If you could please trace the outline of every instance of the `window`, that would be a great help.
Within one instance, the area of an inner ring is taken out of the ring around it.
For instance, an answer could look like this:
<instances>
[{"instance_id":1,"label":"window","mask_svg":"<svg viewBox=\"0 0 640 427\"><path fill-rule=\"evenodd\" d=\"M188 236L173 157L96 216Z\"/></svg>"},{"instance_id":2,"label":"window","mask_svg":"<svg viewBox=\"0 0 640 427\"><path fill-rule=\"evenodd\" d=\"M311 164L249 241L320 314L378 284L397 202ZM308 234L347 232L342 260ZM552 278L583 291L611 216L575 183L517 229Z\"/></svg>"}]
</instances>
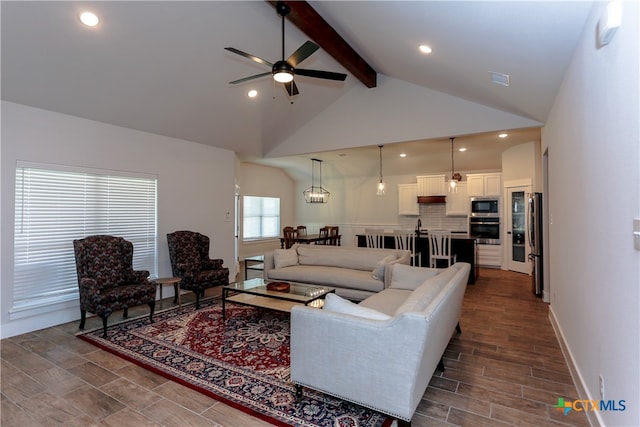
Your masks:
<instances>
[{"instance_id":1,"label":"window","mask_svg":"<svg viewBox=\"0 0 640 427\"><path fill-rule=\"evenodd\" d=\"M96 234L108 234L122 237L134 244L133 267L137 270L149 270L152 276L157 276L156 212L157 178L139 175L117 176L125 173L59 167L55 166L20 163L16 168L14 255L14 276L12 317L21 317L20 312L28 312L55 304L78 299L78 289L73 240Z\"/></svg>"},{"instance_id":2,"label":"window","mask_svg":"<svg viewBox=\"0 0 640 427\"><path fill-rule=\"evenodd\" d=\"M243 201L243 240L253 240L278 237L280 233L280 198L249 196L244 196Z\"/></svg>"}]
</instances>

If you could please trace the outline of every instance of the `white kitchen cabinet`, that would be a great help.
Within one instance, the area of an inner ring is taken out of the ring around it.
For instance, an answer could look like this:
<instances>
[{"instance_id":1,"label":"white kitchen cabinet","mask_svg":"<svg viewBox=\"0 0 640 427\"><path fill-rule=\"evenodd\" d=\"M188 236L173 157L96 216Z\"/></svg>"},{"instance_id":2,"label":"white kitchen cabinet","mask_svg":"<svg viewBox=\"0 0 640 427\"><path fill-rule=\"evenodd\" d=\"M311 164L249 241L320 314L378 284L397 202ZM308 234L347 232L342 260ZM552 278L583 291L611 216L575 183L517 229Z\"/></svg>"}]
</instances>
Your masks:
<instances>
[{"instance_id":1,"label":"white kitchen cabinet","mask_svg":"<svg viewBox=\"0 0 640 427\"><path fill-rule=\"evenodd\" d=\"M417 196L441 196L446 195L445 175L428 175L424 176L417 176Z\"/></svg>"},{"instance_id":2,"label":"white kitchen cabinet","mask_svg":"<svg viewBox=\"0 0 640 427\"><path fill-rule=\"evenodd\" d=\"M502 265L502 245L490 245L478 244L478 262L479 266L483 267L487 267L500 268Z\"/></svg>"},{"instance_id":3,"label":"white kitchen cabinet","mask_svg":"<svg viewBox=\"0 0 640 427\"><path fill-rule=\"evenodd\" d=\"M446 198L446 216L469 216L470 205L469 198L467 192L467 182L458 182L456 185L457 189L457 193L447 193Z\"/></svg>"},{"instance_id":4,"label":"white kitchen cabinet","mask_svg":"<svg viewBox=\"0 0 640 427\"><path fill-rule=\"evenodd\" d=\"M502 196L502 173L488 173L486 174L467 174L468 192L468 197L487 196Z\"/></svg>"},{"instance_id":5,"label":"white kitchen cabinet","mask_svg":"<svg viewBox=\"0 0 640 427\"><path fill-rule=\"evenodd\" d=\"M419 205L417 202L417 184L398 184L398 215L419 215Z\"/></svg>"}]
</instances>

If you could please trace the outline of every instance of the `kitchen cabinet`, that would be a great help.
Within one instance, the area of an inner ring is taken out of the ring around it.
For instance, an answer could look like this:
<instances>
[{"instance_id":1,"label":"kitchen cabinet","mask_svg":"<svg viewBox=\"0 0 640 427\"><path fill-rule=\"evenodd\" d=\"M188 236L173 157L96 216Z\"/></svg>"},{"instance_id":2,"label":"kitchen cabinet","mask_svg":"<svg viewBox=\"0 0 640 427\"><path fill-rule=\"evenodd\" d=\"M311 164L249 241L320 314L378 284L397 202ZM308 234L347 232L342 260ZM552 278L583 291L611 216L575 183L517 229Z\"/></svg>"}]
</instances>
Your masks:
<instances>
[{"instance_id":1,"label":"kitchen cabinet","mask_svg":"<svg viewBox=\"0 0 640 427\"><path fill-rule=\"evenodd\" d=\"M468 192L468 196L472 197L481 196L502 196L502 173L488 173L486 174L467 174Z\"/></svg>"},{"instance_id":2,"label":"kitchen cabinet","mask_svg":"<svg viewBox=\"0 0 640 427\"><path fill-rule=\"evenodd\" d=\"M467 182L459 182L456 184L457 192L453 193L447 193L446 200L446 216L468 216L470 208L470 204L468 195L467 190Z\"/></svg>"},{"instance_id":3,"label":"kitchen cabinet","mask_svg":"<svg viewBox=\"0 0 640 427\"><path fill-rule=\"evenodd\" d=\"M417 176L417 189L418 193L417 196L442 196L447 194L445 184L445 175L427 175L425 176Z\"/></svg>"},{"instance_id":4,"label":"kitchen cabinet","mask_svg":"<svg viewBox=\"0 0 640 427\"><path fill-rule=\"evenodd\" d=\"M489 267L500 268L502 265L502 245L492 245L478 244L478 262L479 266L484 267Z\"/></svg>"},{"instance_id":5,"label":"kitchen cabinet","mask_svg":"<svg viewBox=\"0 0 640 427\"><path fill-rule=\"evenodd\" d=\"M417 202L417 184L398 184L398 215L419 215L419 205Z\"/></svg>"}]
</instances>

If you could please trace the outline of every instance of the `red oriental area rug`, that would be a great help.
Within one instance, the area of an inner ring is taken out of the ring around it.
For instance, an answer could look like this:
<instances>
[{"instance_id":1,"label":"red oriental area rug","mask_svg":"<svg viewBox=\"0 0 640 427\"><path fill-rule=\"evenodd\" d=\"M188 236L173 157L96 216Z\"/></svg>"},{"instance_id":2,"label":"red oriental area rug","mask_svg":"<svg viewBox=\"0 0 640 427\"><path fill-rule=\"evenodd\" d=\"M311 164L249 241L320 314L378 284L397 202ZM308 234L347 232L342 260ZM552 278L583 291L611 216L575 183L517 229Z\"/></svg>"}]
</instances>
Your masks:
<instances>
[{"instance_id":1,"label":"red oriental area rug","mask_svg":"<svg viewBox=\"0 0 640 427\"><path fill-rule=\"evenodd\" d=\"M385 427L390 425L392 420L375 411L305 388L303 400L295 400L295 387L289 380L289 314L228 303L226 324L222 319L221 302L220 297L202 301L200 310L195 310L195 304L183 305L182 313L177 307L154 314L155 323L149 324L147 316L112 325L108 328L106 340L102 338L102 329L79 334L78 337L130 361L275 425L345 427L350 426L373 427Z\"/></svg>"}]
</instances>

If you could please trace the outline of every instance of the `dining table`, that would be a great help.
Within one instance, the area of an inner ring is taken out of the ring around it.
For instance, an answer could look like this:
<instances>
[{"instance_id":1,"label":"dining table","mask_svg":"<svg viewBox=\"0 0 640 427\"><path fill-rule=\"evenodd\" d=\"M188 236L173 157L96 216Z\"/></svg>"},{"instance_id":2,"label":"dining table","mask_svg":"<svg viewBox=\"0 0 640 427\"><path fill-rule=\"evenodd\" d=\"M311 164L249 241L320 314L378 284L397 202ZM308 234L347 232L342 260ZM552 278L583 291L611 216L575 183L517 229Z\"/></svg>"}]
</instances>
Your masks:
<instances>
[{"instance_id":1,"label":"dining table","mask_svg":"<svg viewBox=\"0 0 640 427\"><path fill-rule=\"evenodd\" d=\"M296 243L307 244L322 242L322 244L326 244L333 239L337 241L336 245L339 246L341 245L341 235L339 234L336 236L322 236L319 234L310 234L306 235L300 235L295 239ZM285 241L284 237L280 237L281 249L284 249Z\"/></svg>"}]
</instances>

